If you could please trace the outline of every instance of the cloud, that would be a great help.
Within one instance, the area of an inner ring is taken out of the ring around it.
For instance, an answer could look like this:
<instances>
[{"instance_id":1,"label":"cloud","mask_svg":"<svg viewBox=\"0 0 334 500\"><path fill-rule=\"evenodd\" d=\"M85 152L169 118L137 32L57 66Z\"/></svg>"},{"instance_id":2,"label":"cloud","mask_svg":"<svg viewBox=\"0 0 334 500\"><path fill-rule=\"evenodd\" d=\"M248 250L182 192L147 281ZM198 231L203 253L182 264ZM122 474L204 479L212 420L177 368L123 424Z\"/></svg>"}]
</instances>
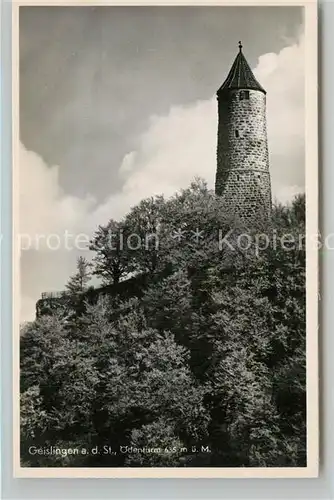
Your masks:
<instances>
[{"instance_id":1,"label":"cloud","mask_svg":"<svg viewBox=\"0 0 334 500\"><path fill-rule=\"evenodd\" d=\"M123 188L120 194L109 199L99 209L100 216L108 218L113 213L117 216L122 215L130 206L146 196L163 192L168 196L181 187L186 187L196 175L206 179L210 187L214 186L216 166L217 110L216 98L214 96L208 100L198 102L186 107L181 106L171 108L168 115L152 117L149 127L141 136L137 150L126 155L120 168L120 173L124 178ZM299 40L277 53L268 53L260 57L254 72L267 92L267 118L273 198L283 202L289 201L295 194L304 190L304 39L301 35Z\"/></svg>"},{"instance_id":2,"label":"cloud","mask_svg":"<svg viewBox=\"0 0 334 500\"><path fill-rule=\"evenodd\" d=\"M83 199L68 195L61 189L59 181L59 166L48 166L39 155L26 149L22 143L20 144L19 159L20 165L19 176L20 202L19 223L20 231L22 238L26 235L34 236L31 242L33 247L46 245L41 235L60 234L67 229L69 231L73 230L78 231L86 213L92 210L94 206L94 200L89 196ZM38 243L38 235L41 236Z\"/></svg>"},{"instance_id":3,"label":"cloud","mask_svg":"<svg viewBox=\"0 0 334 500\"><path fill-rule=\"evenodd\" d=\"M33 319L35 309L35 304L42 291L62 289L73 269L78 252L74 238L88 230L90 235L93 228L87 228L87 215L94 210L95 202L89 195L83 199L68 195L60 188L59 177L59 168L55 166L49 167L39 155L26 149L23 144L20 144L19 159L19 232L21 251L20 265L21 271L21 321Z\"/></svg>"},{"instance_id":4,"label":"cloud","mask_svg":"<svg viewBox=\"0 0 334 500\"><path fill-rule=\"evenodd\" d=\"M300 36L297 42L281 50L279 54L269 53L260 57L258 64L254 71L256 76L267 91L267 113L268 137L270 156L270 167L272 182L273 196L284 202L291 185L300 192L304 190L305 176L304 113L304 89L305 85L304 70L304 37Z\"/></svg>"},{"instance_id":5,"label":"cloud","mask_svg":"<svg viewBox=\"0 0 334 500\"><path fill-rule=\"evenodd\" d=\"M195 176L200 176L208 180L209 184L213 187L216 157L217 116L215 98L209 100L197 102L188 107L173 107L166 116L161 117L155 116L151 118L149 128L141 135L139 148L125 157L120 168L120 174L124 179L123 189L119 195L113 196L100 206L98 211L101 218L118 217L122 215L133 205L144 197L164 193L167 197L180 189L188 186Z\"/></svg>"},{"instance_id":6,"label":"cloud","mask_svg":"<svg viewBox=\"0 0 334 500\"><path fill-rule=\"evenodd\" d=\"M61 237L66 231L74 235L80 233L91 235L98 224L103 224L110 218L118 218L125 214L129 208L146 196L163 193L168 197L179 189L188 186L195 176L204 177L213 188L216 165L217 107L215 96L207 100L196 102L191 105L172 107L166 116L152 116L147 130L138 138L137 149L127 154L120 165L119 175L124 185L120 191L99 204L89 195L83 198L68 195L60 188L58 166L50 167L36 154L21 146L20 155L20 232L29 236L55 234ZM285 203L304 188L304 40L301 36L298 41L283 49L278 54L270 53L261 56L254 72L267 92L267 115L273 197ZM34 244L30 250L21 253L22 298L21 319L28 320L34 317L34 305L42 291L62 289L73 269L78 250L67 251L63 246L58 250L50 250L47 243L39 241L39 245Z\"/></svg>"}]
</instances>

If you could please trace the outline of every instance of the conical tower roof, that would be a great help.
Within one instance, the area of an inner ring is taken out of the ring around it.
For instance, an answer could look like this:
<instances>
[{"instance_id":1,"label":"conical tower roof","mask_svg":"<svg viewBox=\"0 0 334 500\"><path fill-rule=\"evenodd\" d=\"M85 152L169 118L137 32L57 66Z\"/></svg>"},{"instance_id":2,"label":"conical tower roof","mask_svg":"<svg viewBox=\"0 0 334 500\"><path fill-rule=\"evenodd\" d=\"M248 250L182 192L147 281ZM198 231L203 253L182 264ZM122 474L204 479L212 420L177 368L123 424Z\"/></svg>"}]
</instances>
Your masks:
<instances>
[{"instance_id":1,"label":"conical tower roof","mask_svg":"<svg viewBox=\"0 0 334 500\"><path fill-rule=\"evenodd\" d=\"M239 52L235 59L235 60L226 79L222 85L217 92L217 96L229 90L245 89L256 90L266 93L266 92L256 79L242 51L242 45L239 41Z\"/></svg>"}]
</instances>

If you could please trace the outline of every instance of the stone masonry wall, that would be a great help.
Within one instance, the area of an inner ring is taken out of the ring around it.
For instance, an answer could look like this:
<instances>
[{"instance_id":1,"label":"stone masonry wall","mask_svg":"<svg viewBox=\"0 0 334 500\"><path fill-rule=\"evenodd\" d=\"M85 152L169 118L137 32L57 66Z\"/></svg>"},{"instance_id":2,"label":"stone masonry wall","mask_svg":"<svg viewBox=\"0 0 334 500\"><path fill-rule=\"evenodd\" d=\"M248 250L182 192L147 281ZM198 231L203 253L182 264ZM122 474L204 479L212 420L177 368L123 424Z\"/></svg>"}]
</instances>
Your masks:
<instances>
[{"instance_id":1,"label":"stone masonry wall","mask_svg":"<svg viewBox=\"0 0 334 500\"><path fill-rule=\"evenodd\" d=\"M216 194L223 196L228 210L238 215L245 220L251 220L261 217L270 217L271 209L271 188L266 123L266 96L262 91L249 90L249 99L240 99L240 90L228 92L224 98L220 97L218 101L218 113L219 117L217 155Z\"/></svg>"}]
</instances>

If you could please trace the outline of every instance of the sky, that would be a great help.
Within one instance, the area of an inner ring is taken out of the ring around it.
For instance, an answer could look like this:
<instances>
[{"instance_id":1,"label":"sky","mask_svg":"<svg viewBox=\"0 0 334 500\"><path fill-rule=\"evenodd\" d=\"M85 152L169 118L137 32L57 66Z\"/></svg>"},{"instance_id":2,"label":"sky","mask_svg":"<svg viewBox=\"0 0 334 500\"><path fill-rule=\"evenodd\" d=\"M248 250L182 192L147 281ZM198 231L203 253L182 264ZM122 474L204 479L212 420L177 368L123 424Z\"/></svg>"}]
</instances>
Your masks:
<instances>
[{"instance_id":1,"label":"sky","mask_svg":"<svg viewBox=\"0 0 334 500\"><path fill-rule=\"evenodd\" d=\"M83 245L75 249L68 243L69 235L92 235L97 226L125 214L129 208L145 197L163 193L167 196L188 185L197 176L204 178L213 188L216 166L217 108L215 93L224 80L238 51L238 41L242 40L244 53L258 80L267 92L267 121L273 198L287 203L295 194L304 190L304 45L302 8L292 7L20 7L20 182L21 286L21 321L32 320L35 313L35 304L43 291L61 290L74 269L78 253L84 254ZM66 231L67 249L64 243Z\"/></svg>"}]
</instances>

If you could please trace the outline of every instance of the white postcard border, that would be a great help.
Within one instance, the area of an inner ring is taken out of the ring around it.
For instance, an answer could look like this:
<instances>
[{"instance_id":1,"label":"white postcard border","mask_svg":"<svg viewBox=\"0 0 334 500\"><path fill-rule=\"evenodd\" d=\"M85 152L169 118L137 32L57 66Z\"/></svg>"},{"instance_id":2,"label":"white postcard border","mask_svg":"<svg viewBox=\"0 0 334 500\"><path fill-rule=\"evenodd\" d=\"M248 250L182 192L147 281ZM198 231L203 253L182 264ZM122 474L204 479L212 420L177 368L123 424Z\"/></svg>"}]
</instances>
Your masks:
<instances>
[{"instance_id":1,"label":"white postcard border","mask_svg":"<svg viewBox=\"0 0 334 500\"><path fill-rule=\"evenodd\" d=\"M13 224L13 275L12 279L13 291L13 454L13 472L15 478L305 478L318 477L319 469L319 405L318 328L318 307L319 285L318 251L312 243L311 238L306 237L306 303L307 307L306 344L307 366L307 467L257 468L97 468L50 468L20 467L20 457L19 348L20 273L19 264L20 251L18 247L19 203L19 43L19 6L127 6L143 5L174 6L303 6L305 14L305 145L306 235L318 235L318 83L318 65L317 0L311 0L250 0L182 1L157 1L149 0L142 2L138 0L107 2L89 0L85 1L29 0L14 1L12 5L12 63L13 171L12 202Z\"/></svg>"}]
</instances>

